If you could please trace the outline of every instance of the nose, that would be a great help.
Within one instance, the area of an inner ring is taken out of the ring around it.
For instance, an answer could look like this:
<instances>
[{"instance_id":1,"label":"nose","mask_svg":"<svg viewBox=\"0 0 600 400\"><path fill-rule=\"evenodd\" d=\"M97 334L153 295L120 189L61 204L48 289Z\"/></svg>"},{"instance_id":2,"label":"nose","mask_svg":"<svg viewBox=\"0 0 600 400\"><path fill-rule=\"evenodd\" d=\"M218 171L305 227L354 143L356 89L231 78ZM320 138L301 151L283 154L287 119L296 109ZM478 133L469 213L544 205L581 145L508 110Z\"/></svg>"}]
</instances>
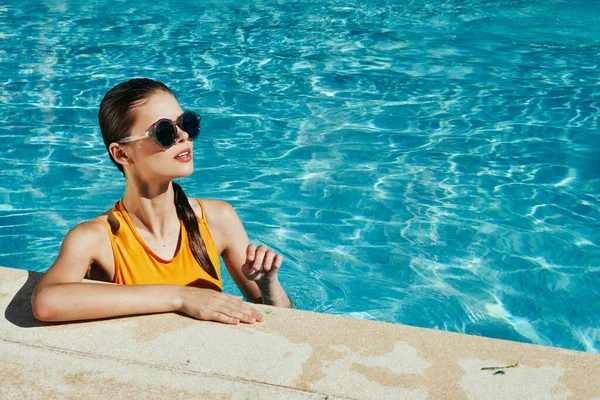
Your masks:
<instances>
[{"instance_id":1,"label":"nose","mask_svg":"<svg viewBox=\"0 0 600 400\"><path fill-rule=\"evenodd\" d=\"M177 137L176 140L178 142L184 142L188 140L189 138L189 134L178 126L179 125L175 124L176 128Z\"/></svg>"}]
</instances>

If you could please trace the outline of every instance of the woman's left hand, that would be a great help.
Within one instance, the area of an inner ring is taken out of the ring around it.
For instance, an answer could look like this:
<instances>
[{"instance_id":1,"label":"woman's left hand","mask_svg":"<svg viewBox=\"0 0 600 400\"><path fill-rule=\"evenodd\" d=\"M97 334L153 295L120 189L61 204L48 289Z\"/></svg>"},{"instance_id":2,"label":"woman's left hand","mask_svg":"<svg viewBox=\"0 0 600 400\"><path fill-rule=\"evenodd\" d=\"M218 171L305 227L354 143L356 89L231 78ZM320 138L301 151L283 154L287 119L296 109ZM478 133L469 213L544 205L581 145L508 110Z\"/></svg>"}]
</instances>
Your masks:
<instances>
[{"instance_id":1,"label":"woman's left hand","mask_svg":"<svg viewBox=\"0 0 600 400\"><path fill-rule=\"evenodd\" d=\"M263 282L264 283L275 281L277 281L277 273L282 263L283 257L264 245L256 246L252 244L247 246L246 255L246 261L242 267L242 271L247 279L259 283Z\"/></svg>"}]
</instances>

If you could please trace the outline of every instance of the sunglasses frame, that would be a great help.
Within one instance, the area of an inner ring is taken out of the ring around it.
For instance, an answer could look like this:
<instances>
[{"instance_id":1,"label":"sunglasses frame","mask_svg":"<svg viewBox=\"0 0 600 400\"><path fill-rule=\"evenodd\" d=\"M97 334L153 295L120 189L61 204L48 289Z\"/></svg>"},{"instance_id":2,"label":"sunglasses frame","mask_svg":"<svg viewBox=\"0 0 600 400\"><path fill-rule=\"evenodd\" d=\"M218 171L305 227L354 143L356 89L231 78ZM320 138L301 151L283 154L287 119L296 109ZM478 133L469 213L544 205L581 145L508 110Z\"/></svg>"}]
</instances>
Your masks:
<instances>
[{"instance_id":1,"label":"sunglasses frame","mask_svg":"<svg viewBox=\"0 0 600 400\"><path fill-rule=\"evenodd\" d=\"M116 142L122 144L126 144L131 142L148 138L152 138L155 142L158 145L162 148L167 149L173 146L177 141L177 128L180 128L184 132L188 133L188 137L192 140L196 139L200 133L200 128L201 116L193 111L184 111L176 120L175 122L167 118L162 118L157 121L151 126L150 130L138 135L126 137ZM173 142L167 146L162 145L159 141L156 135L156 128L163 120L171 124L174 130ZM186 114L190 114L194 116L198 121L198 134L193 137L186 131L182 127L183 123L183 119Z\"/></svg>"}]
</instances>

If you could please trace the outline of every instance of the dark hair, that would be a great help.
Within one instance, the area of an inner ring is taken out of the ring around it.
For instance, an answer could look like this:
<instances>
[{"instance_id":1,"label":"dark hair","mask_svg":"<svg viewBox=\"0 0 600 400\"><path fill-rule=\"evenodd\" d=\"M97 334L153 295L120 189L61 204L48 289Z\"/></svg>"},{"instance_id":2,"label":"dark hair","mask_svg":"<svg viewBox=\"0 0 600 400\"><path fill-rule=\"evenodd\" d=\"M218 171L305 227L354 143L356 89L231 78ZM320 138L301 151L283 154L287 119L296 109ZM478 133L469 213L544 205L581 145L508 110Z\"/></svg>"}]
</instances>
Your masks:
<instances>
[{"instance_id":1,"label":"dark hair","mask_svg":"<svg viewBox=\"0 0 600 400\"><path fill-rule=\"evenodd\" d=\"M109 149L110 144L118 141L128 136L131 129L135 122L137 108L145 104L153 94L160 92L172 93L168 87L160 82L144 78L142 79L134 79L118 84L107 92L101 103L99 113L99 123L105 146ZM196 215L189 203L188 199L180 186L172 181L174 192L174 201L178 217L182 221L187 232L192 253L200 266L214 279L218 279L215 267L207 252L205 244L200 234ZM109 157L121 172L124 173L123 166L115 161L109 151Z\"/></svg>"}]
</instances>

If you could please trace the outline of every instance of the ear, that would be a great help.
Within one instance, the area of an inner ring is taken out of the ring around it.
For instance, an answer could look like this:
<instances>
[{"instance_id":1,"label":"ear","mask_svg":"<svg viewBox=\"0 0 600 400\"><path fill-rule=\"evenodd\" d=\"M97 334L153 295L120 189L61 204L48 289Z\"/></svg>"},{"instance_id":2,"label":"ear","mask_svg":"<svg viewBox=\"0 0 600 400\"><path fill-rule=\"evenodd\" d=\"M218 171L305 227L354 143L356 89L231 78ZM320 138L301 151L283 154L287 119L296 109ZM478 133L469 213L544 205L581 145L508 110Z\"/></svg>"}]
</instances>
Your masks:
<instances>
[{"instance_id":1,"label":"ear","mask_svg":"<svg viewBox=\"0 0 600 400\"><path fill-rule=\"evenodd\" d=\"M117 143L112 142L109 146L108 150L113 159L119 164L124 165L132 164L132 160L128 155L124 147Z\"/></svg>"}]
</instances>

